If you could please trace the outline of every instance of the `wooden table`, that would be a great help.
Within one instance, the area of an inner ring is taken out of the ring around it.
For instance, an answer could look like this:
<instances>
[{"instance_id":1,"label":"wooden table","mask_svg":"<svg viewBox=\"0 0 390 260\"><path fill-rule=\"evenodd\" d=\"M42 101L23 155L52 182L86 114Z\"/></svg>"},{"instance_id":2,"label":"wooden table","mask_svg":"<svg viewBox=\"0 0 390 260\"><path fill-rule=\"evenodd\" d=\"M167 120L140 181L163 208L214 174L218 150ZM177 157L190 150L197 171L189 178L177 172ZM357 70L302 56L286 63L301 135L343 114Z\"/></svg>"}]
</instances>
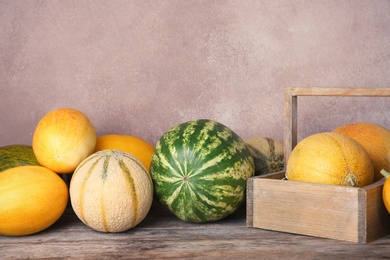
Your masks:
<instances>
[{"instance_id":1,"label":"wooden table","mask_svg":"<svg viewBox=\"0 0 390 260\"><path fill-rule=\"evenodd\" d=\"M100 259L122 258L129 259L171 258L212 259L322 259L326 258L335 259L339 258L348 259L390 259L390 234L369 244L356 244L334 240L271 231L247 227L245 216L245 206L241 207L238 211L225 219L212 223L197 224L184 222L175 217L158 203L154 203L147 217L136 227L126 232L120 233L103 233L97 232L84 225L77 217L69 207L62 217L51 227L40 233L23 237L8 237L0 236L0 259L28 259L44 258L51 259L55 258Z\"/></svg>"}]
</instances>

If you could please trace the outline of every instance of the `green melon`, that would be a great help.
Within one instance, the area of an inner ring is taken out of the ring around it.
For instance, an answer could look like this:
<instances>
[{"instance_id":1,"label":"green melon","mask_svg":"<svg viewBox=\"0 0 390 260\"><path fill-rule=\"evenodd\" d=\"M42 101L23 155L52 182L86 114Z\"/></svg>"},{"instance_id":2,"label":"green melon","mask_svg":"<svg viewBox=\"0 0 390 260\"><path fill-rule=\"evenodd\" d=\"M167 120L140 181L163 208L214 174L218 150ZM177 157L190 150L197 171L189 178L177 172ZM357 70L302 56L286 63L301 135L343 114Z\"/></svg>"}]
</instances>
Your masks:
<instances>
[{"instance_id":1,"label":"green melon","mask_svg":"<svg viewBox=\"0 0 390 260\"><path fill-rule=\"evenodd\" d=\"M204 119L186 122L176 126L166 132L158 141L152 158L151 173L155 189L155 193L160 202L164 205L180 219L190 222L206 222L219 220L233 213L241 204L245 197L246 179L254 175L254 161L244 141L230 129L222 124L211 120Z\"/></svg>"},{"instance_id":2,"label":"green melon","mask_svg":"<svg viewBox=\"0 0 390 260\"><path fill-rule=\"evenodd\" d=\"M279 140L261 136L255 136L246 141L247 146L249 149L254 159L255 167L255 174L256 176L274 172L280 171L284 169L284 148L283 143Z\"/></svg>"},{"instance_id":3,"label":"green melon","mask_svg":"<svg viewBox=\"0 0 390 260\"><path fill-rule=\"evenodd\" d=\"M1 172L10 168L16 167L19 166L40 166L39 162L37 160L33 151L32 147L28 145L10 145L6 146L0 147L0 172Z\"/></svg>"}]
</instances>

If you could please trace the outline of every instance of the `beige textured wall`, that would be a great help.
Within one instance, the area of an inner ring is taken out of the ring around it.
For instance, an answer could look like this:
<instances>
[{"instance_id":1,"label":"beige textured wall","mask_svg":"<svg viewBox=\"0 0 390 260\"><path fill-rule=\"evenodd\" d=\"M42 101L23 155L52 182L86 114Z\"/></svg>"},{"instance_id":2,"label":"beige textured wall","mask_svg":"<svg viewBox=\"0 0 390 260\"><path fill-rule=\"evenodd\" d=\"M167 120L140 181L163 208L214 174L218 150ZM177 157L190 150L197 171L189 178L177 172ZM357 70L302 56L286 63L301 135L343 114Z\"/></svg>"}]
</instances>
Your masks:
<instances>
[{"instance_id":1,"label":"beige textured wall","mask_svg":"<svg viewBox=\"0 0 390 260\"><path fill-rule=\"evenodd\" d=\"M0 0L0 146L18 143L30 144L33 131L39 119L50 110L64 106L78 109L89 115L95 126L98 134L119 133L138 136L154 144L164 132L175 125L192 119L209 118L224 123L245 139L257 134L283 139L283 90L289 86L309 86L390 87L390 0L320 0L316 1L264 0L231 1L173 0L138 1L68 0L15 1ZM317 132L331 130L341 124L351 121L372 121L390 128L390 101L385 98L374 99L358 98L318 98L308 97L299 102L299 137Z\"/></svg>"}]
</instances>

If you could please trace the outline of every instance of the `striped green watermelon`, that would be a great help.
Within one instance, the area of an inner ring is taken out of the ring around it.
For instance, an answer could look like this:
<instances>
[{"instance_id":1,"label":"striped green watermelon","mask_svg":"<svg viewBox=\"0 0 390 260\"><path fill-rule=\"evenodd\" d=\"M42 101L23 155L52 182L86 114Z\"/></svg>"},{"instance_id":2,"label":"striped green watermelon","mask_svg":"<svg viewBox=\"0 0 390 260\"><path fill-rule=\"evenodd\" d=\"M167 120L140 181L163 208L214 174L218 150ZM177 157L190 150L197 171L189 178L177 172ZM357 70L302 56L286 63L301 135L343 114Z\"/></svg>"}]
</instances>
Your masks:
<instances>
[{"instance_id":1,"label":"striped green watermelon","mask_svg":"<svg viewBox=\"0 0 390 260\"><path fill-rule=\"evenodd\" d=\"M38 166L40 165L36 158L34 153L32 147L28 145L10 145L6 146L0 147L0 172L1 172L10 168L16 167L19 166L26 166L30 165L34 166Z\"/></svg>"},{"instance_id":2,"label":"striped green watermelon","mask_svg":"<svg viewBox=\"0 0 390 260\"><path fill-rule=\"evenodd\" d=\"M164 205L180 219L190 222L206 222L219 220L231 214L238 208L245 198L246 179L254 175L254 161L244 141L230 129L220 123L211 120L203 119L183 123L174 127L165 133L158 141L152 158L151 173L155 189L155 193L160 202Z\"/></svg>"}]
</instances>

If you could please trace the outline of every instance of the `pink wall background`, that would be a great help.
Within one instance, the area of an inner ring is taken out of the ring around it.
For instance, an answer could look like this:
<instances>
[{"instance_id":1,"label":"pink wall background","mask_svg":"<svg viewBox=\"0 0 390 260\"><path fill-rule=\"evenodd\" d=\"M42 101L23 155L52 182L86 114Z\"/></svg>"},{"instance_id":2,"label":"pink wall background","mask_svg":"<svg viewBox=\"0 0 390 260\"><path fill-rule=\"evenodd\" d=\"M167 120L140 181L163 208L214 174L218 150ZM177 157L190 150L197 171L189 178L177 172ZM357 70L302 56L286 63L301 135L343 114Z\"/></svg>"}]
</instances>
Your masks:
<instances>
[{"instance_id":1,"label":"pink wall background","mask_svg":"<svg viewBox=\"0 0 390 260\"><path fill-rule=\"evenodd\" d=\"M39 119L51 110L64 106L79 109L90 117L98 134L118 133L138 136L154 144L163 133L175 125L192 119L207 118L216 120L228 126L245 139L258 135L283 139L283 102L284 88L289 86L362 87L390 87L390 0L359 0L300 1L278 0L217 1L186 0L132 1L125 0L65 1L14 1L0 0L0 146L18 143L30 144L33 132ZM390 128L390 98L326 98L306 97L299 100L299 138L321 131L329 131L342 124L353 121L371 121Z\"/></svg>"}]
</instances>

